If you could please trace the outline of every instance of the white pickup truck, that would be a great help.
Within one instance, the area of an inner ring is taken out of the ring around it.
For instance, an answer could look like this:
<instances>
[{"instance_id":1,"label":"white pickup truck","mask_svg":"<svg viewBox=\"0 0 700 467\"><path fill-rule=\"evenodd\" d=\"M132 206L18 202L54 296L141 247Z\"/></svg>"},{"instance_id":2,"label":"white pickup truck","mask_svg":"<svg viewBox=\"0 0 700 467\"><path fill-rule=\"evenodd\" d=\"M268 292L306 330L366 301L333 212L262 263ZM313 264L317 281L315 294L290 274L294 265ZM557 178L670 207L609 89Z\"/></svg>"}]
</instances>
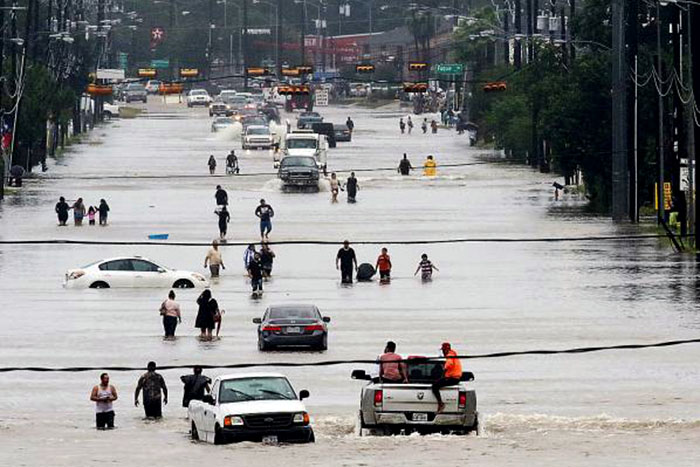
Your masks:
<instances>
[{"instance_id":1,"label":"white pickup truck","mask_svg":"<svg viewBox=\"0 0 700 467\"><path fill-rule=\"evenodd\" d=\"M311 130L297 130L286 134L284 142L283 156L309 156L315 159L318 169L325 174L327 169L327 161L328 141L326 136L321 134L315 133Z\"/></svg>"},{"instance_id":2,"label":"white pickup truck","mask_svg":"<svg viewBox=\"0 0 700 467\"><path fill-rule=\"evenodd\" d=\"M307 390L301 390L297 395L286 377L276 373L256 373L254 374L238 374L218 376L213 383L210 396L205 396L203 401L193 400L189 403L188 412L192 439L204 441L215 444L244 440L270 442L275 443L279 441L294 442L315 442L315 437L310 422L309 415L302 400L310 396Z\"/></svg>"},{"instance_id":3,"label":"white pickup truck","mask_svg":"<svg viewBox=\"0 0 700 467\"><path fill-rule=\"evenodd\" d=\"M409 383L385 383L361 370L355 370L351 373L353 379L370 381L362 388L358 424L358 434L393 434L417 432L422 433L429 433L433 432L466 434L473 431L479 434L479 417L477 409L476 391L467 384L475 379L471 372L464 372L458 385L441 388L441 395L446 407L441 413L437 413L437 401L431 390L432 383L441 377L444 360L409 357L406 362Z\"/></svg>"}]
</instances>

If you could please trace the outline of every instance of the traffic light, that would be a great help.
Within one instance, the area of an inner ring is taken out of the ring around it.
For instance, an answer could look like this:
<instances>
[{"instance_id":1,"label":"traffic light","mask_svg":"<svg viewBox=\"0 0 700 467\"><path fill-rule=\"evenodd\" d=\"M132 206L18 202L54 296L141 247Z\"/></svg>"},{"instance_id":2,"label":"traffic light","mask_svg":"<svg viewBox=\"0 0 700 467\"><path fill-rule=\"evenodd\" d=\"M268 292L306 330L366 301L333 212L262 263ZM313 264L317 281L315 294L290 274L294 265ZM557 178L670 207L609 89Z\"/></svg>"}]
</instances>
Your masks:
<instances>
[{"instance_id":1,"label":"traffic light","mask_svg":"<svg viewBox=\"0 0 700 467\"><path fill-rule=\"evenodd\" d=\"M199 74L199 70L196 68L181 68L179 72L180 77L197 77Z\"/></svg>"},{"instance_id":2,"label":"traffic light","mask_svg":"<svg viewBox=\"0 0 700 467\"><path fill-rule=\"evenodd\" d=\"M183 84L179 83L161 83L158 89L158 93L162 95L176 94L180 94L183 92L184 88Z\"/></svg>"},{"instance_id":3,"label":"traffic light","mask_svg":"<svg viewBox=\"0 0 700 467\"><path fill-rule=\"evenodd\" d=\"M360 65L356 65L355 67L356 73L363 74L367 74L372 73L376 70L375 69L374 65L368 64L364 64Z\"/></svg>"},{"instance_id":4,"label":"traffic light","mask_svg":"<svg viewBox=\"0 0 700 467\"><path fill-rule=\"evenodd\" d=\"M428 90L429 86L427 82L417 82L415 83L404 83L403 88L404 93L423 93Z\"/></svg>"},{"instance_id":5,"label":"traffic light","mask_svg":"<svg viewBox=\"0 0 700 467\"><path fill-rule=\"evenodd\" d=\"M420 72L428 70L429 66L429 64L424 62L409 62L409 63L408 67L409 71L418 71Z\"/></svg>"},{"instance_id":6,"label":"traffic light","mask_svg":"<svg viewBox=\"0 0 700 467\"><path fill-rule=\"evenodd\" d=\"M291 86L280 86L278 89L278 95L310 95L310 90L308 86L304 85L298 86L295 85Z\"/></svg>"},{"instance_id":7,"label":"traffic light","mask_svg":"<svg viewBox=\"0 0 700 467\"><path fill-rule=\"evenodd\" d=\"M281 70L283 76L298 76L299 74L299 70L296 68L284 68Z\"/></svg>"},{"instance_id":8,"label":"traffic light","mask_svg":"<svg viewBox=\"0 0 700 467\"><path fill-rule=\"evenodd\" d=\"M156 77L157 72L156 69L152 68L140 68L142 69L138 69L138 76L141 77L146 77L151 78Z\"/></svg>"},{"instance_id":9,"label":"traffic light","mask_svg":"<svg viewBox=\"0 0 700 467\"><path fill-rule=\"evenodd\" d=\"M484 85L482 89L485 93L498 92L502 92L507 90L507 86L506 82L500 81L496 82L491 82Z\"/></svg>"},{"instance_id":10,"label":"traffic light","mask_svg":"<svg viewBox=\"0 0 700 467\"><path fill-rule=\"evenodd\" d=\"M298 66L297 69L299 74L309 74L313 73L313 68L312 66L308 66L304 65L306 66Z\"/></svg>"},{"instance_id":11,"label":"traffic light","mask_svg":"<svg viewBox=\"0 0 700 467\"><path fill-rule=\"evenodd\" d=\"M262 67L249 67L245 70L247 71L247 75L252 76L266 76L271 74L270 70L268 68Z\"/></svg>"}]
</instances>

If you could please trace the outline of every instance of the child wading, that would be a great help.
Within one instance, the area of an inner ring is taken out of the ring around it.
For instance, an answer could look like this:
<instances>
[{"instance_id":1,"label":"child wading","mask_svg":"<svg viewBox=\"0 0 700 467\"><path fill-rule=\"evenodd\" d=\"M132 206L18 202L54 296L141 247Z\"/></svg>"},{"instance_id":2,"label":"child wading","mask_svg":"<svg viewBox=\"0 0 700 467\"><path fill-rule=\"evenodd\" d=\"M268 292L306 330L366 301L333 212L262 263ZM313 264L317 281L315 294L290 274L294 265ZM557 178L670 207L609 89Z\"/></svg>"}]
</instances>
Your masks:
<instances>
[{"instance_id":1,"label":"child wading","mask_svg":"<svg viewBox=\"0 0 700 467\"><path fill-rule=\"evenodd\" d=\"M375 269L379 270L380 278L380 283L386 283L390 282L390 274L392 266L391 261L387 248L382 248L381 253L377 259Z\"/></svg>"}]
</instances>

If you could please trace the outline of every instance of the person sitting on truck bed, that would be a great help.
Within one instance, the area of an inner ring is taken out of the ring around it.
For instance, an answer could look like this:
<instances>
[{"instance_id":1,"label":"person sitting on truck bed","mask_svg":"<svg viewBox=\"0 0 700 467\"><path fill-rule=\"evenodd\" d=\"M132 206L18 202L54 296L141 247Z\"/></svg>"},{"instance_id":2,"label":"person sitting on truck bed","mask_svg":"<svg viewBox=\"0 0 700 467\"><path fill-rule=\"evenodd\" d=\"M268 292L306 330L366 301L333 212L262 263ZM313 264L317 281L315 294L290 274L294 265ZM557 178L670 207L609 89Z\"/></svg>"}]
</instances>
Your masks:
<instances>
[{"instance_id":1,"label":"person sitting on truck bed","mask_svg":"<svg viewBox=\"0 0 700 467\"><path fill-rule=\"evenodd\" d=\"M444 342L441 347L442 352L446 359L444 366L444 371L443 376L432 384L432 390L438 402L438 406L437 413L441 413L444 409L445 405L441 398L440 389L443 387L452 386L458 384L462 375L462 368L460 360L452 357L457 357L457 353L452 349L450 343Z\"/></svg>"},{"instance_id":2,"label":"person sitting on truck bed","mask_svg":"<svg viewBox=\"0 0 700 467\"><path fill-rule=\"evenodd\" d=\"M393 341L388 341L385 347L384 354L381 355L379 359L379 372L380 380L385 383L408 383L408 378L406 372L406 365L401 361L403 360L401 356L395 353L396 345Z\"/></svg>"}]
</instances>

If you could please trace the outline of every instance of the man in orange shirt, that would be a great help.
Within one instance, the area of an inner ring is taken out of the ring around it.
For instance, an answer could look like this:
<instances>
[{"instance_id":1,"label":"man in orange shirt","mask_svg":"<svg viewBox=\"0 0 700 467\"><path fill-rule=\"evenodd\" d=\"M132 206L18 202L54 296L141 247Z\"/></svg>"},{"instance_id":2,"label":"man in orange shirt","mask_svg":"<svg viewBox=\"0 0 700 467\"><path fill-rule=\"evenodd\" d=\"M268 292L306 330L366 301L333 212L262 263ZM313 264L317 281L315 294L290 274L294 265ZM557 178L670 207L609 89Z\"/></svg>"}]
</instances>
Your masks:
<instances>
[{"instance_id":1,"label":"man in orange shirt","mask_svg":"<svg viewBox=\"0 0 700 467\"><path fill-rule=\"evenodd\" d=\"M440 392L441 388L458 384L462 375L462 366L460 360L457 358L450 358L453 357L457 357L457 353L452 349L450 343L444 342L441 347L442 352L446 359L444 366L444 375L432 385L432 390L438 402L438 406L437 413L441 413L444 409L445 405L442 400Z\"/></svg>"},{"instance_id":2,"label":"man in orange shirt","mask_svg":"<svg viewBox=\"0 0 700 467\"><path fill-rule=\"evenodd\" d=\"M381 253L378 258L376 264L375 269L379 270L380 278L380 282L384 283L388 283L390 280L390 274L392 266L391 261L387 248L382 248Z\"/></svg>"}]
</instances>

